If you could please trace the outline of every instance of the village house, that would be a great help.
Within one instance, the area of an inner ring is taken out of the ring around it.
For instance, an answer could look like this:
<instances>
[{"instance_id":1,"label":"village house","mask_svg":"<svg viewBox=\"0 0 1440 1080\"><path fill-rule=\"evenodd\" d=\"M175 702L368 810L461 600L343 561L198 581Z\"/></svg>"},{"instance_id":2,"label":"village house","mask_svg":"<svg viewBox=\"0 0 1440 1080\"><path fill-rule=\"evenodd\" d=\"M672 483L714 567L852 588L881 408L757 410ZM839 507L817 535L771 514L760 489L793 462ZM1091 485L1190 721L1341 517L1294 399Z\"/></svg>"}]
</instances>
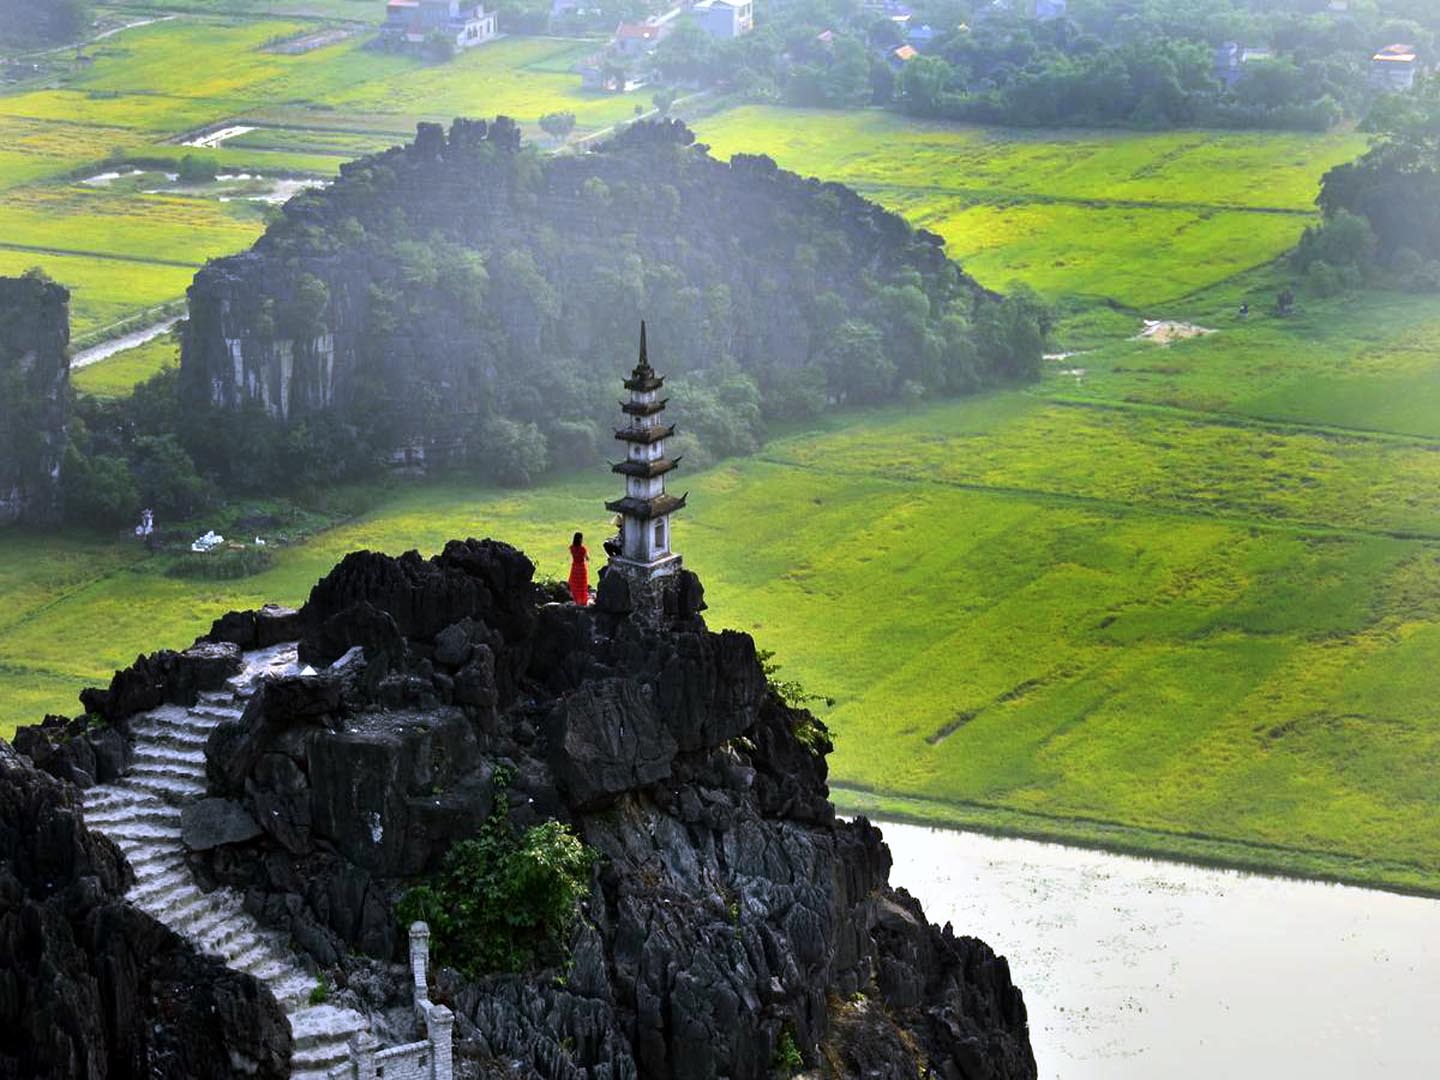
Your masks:
<instances>
[{"instance_id":1,"label":"village house","mask_svg":"<svg viewBox=\"0 0 1440 1080\"><path fill-rule=\"evenodd\" d=\"M496 14L485 10L483 3L463 3L459 0L388 0L385 21L381 27L381 33L400 38L410 44L423 44L435 36L443 36L459 49L474 47L494 39L498 35Z\"/></svg>"},{"instance_id":2,"label":"village house","mask_svg":"<svg viewBox=\"0 0 1440 1080\"><path fill-rule=\"evenodd\" d=\"M693 16L701 28L714 39L733 39L750 32L754 27L753 0L699 0L691 9Z\"/></svg>"},{"instance_id":3,"label":"village house","mask_svg":"<svg viewBox=\"0 0 1440 1080\"><path fill-rule=\"evenodd\" d=\"M1235 42L1227 42L1215 48L1215 77L1227 87L1233 87L1239 80L1246 64L1274 59L1274 55L1271 49L1264 47L1243 46Z\"/></svg>"},{"instance_id":4,"label":"village house","mask_svg":"<svg viewBox=\"0 0 1440 1080\"><path fill-rule=\"evenodd\" d=\"M1395 92L1402 92L1413 88L1419 69L1416 52L1414 46L1403 44L1393 44L1375 53L1370 63L1370 84L1378 89Z\"/></svg>"},{"instance_id":5,"label":"village house","mask_svg":"<svg viewBox=\"0 0 1440 1080\"><path fill-rule=\"evenodd\" d=\"M920 55L914 47L907 44L894 48L889 54L889 59L892 66L897 69L902 67Z\"/></svg>"}]
</instances>

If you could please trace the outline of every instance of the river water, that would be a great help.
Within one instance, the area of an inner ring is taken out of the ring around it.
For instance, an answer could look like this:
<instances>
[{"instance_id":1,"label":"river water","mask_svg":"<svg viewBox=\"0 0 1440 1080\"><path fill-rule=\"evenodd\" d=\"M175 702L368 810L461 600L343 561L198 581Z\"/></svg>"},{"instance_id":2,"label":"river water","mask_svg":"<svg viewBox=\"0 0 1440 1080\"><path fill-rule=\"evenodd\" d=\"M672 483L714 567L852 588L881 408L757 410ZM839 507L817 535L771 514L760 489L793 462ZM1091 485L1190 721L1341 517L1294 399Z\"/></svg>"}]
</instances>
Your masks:
<instances>
[{"instance_id":1,"label":"river water","mask_svg":"<svg viewBox=\"0 0 1440 1080\"><path fill-rule=\"evenodd\" d=\"M122 351L142 345L166 333L179 321L179 317L171 317L152 325L115 338L110 339L88 349L78 352L72 357L71 370L80 369L109 358Z\"/></svg>"},{"instance_id":2,"label":"river water","mask_svg":"<svg viewBox=\"0 0 1440 1080\"><path fill-rule=\"evenodd\" d=\"M920 899L930 920L983 939L1008 958L1014 978L1025 994L1036 1056L1042 1078L1126 1080L1165 1078L1440 1078L1440 902L1324 883L1271 878L1034 842L882 822L895 862L891 880Z\"/></svg>"}]
</instances>

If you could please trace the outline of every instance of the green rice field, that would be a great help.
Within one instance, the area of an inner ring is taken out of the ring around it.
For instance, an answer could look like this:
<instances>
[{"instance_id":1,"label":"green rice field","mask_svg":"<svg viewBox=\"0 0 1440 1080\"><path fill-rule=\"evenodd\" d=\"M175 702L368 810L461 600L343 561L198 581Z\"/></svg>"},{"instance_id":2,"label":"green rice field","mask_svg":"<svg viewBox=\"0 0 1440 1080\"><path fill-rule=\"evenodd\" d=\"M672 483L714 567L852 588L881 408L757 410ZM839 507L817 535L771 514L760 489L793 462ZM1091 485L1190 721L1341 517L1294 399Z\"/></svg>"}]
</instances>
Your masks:
<instances>
[{"instance_id":1,"label":"green rice field","mask_svg":"<svg viewBox=\"0 0 1440 1080\"><path fill-rule=\"evenodd\" d=\"M578 137L633 116L634 99L582 93L572 67L595 43L553 38L504 38L439 66L363 48L371 35L364 23L377 21L383 6L340 0L268 4L195 1L162 7L173 17L128 29L87 47L87 63L65 62L57 78L0 95L0 272L38 265L75 292L72 308L77 334L92 332L161 303L180 299L194 269L210 258L243 250L262 232L265 214L256 204L117 185L112 189L83 182L98 174L128 170L134 163L174 169L188 153L209 157L222 172L330 177L343 161L405 141L420 120L447 122L456 116L509 114L535 131L539 115L557 110L576 113ZM283 43L341 24L354 31L342 40L304 52L284 52ZM189 147L185 141L227 127L252 127L210 149ZM185 269L184 273L156 273L161 264Z\"/></svg>"},{"instance_id":2,"label":"green rice field","mask_svg":"<svg viewBox=\"0 0 1440 1080\"><path fill-rule=\"evenodd\" d=\"M1440 792L1433 785L1440 735L1426 689L1440 652L1440 435L1389 428L1374 414L1366 428L1336 424L1378 358L1409 386L1440 383L1440 355L1414 347L1440 328L1440 301L1378 295L1311 304L1294 320L1264 315L1173 346L1110 339L1053 372L1035 390L841 416L770 443L761 454L690 477L691 507L677 524L676 544L706 581L711 625L740 627L777 652L786 674L837 700L823 715L837 736L831 771L841 805L948 822L1432 892L1440 891ZM437 550L450 536L493 535L523 546L550 577L563 575L570 530L602 530L611 478L600 469L529 493L498 493L455 482L374 494L371 508L351 522L279 551L274 568L238 583L177 581L127 546L76 538L42 546L14 533L0 538L10 570L0 634L0 724L74 707L73 693L147 649L185 644L224 609L271 600L297 602L337 558L353 548ZM1285 378L1302 384L1324 371L1331 378L1310 396L1316 418L1266 418L1259 407ZM1234 386L1236 392L1210 412L1142 399L1147 385L1182 386ZM1261 345L1290 369L1256 378L1253 355ZM807 511L776 518L776 502Z\"/></svg>"},{"instance_id":3,"label":"green rice field","mask_svg":"<svg viewBox=\"0 0 1440 1080\"><path fill-rule=\"evenodd\" d=\"M841 414L771 441L759 454L687 478L691 505L677 521L676 545L706 582L710 624L747 630L808 688L832 697L834 795L844 808L1440 894L1440 722L1430 710L1440 638L1440 300L1373 291L1301 304L1289 319L1270 314L1285 275L1271 265L1312 221L1319 175L1364 149L1362 136L1192 132L1014 132L917 122L874 110L833 114L746 105L695 124L716 154L770 153L783 167L851 184L946 239L951 254L987 286L1029 282L1067 312L1043 381L1030 388L908 408ZM72 288L75 333L89 333L180 296L200 261L244 247L263 229L265 210L123 177L108 187L77 182L96 172L179 160L182 137L228 125L253 127L211 153L224 170L329 176L346 158L406 137L416 119L574 110L583 135L629 117L636 98L583 96L569 67L592 43L510 37L438 67L362 50L364 35L291 56L272 46L375 5L325 0L166 0L165 9L200 13L124 32L92 48L94 62L55 85L0 96L0 274L39 264ZM242 581L179 580L127 538L0 533L0 735L47 712L76 712L76 692L154 648L184 646L226 609L300 600L342 554L359 547L432 552L453 536L492 535L527 549L547 576L562 577L572 530L602 531L613 479L601 468L528 492L500 492L453 480L343 494L364 507L315 535L269 537L274 566ZM176 359L165 337L74 374L80 392L113 398ZM1184 320L1204 333L1163 346L1138 338L1143 318ZM187 57L210 59L199 82Z\"/></svg>"},{"instance_id":4,"label":"green rice field","mask_svg":"<svg viewBox=\"0 0 1440 1080\"><path fill-rule=\"evenodd\" d=\"M1363 136L1191 131L1154 133L1102 132L1020 132L918 121L877 110L830 112L748 105L698 122L698 135L720 157L739 152L769 154L784 168L850 184L945 239L951 255L983 283L997 289L1021 280L1054 299L1113 300L1134 308L1179 299L1263 264L1292 247L1313 216L1318 178L1330 167L1358 156L1366 146Z\"/></svg>"},{"instance_id":5,"label":"green rice field","mask_svg":"<svg viewBox=\"0 0 1440 1080\"><path fill-rule=\"evenodd\" d=\"M117 398L129 396L136 384L144 381L168 367L179 367L180 345L175 335L167 334L141 345L123 351L98 363L76 370L72 370L71 383L80 393L99 398Z\"/></svg>"}]
</instances>

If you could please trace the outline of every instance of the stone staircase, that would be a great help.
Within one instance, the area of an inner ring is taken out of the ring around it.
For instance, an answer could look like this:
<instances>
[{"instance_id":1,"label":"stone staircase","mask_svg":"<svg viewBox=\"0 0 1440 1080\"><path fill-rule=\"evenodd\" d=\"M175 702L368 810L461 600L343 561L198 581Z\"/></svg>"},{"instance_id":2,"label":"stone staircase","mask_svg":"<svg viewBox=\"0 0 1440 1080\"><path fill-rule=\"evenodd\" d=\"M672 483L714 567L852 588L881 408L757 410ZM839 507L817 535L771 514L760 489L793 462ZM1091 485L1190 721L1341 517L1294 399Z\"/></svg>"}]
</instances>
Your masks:
<instances>
[{"instance_id":1,"label":"stone staircase","mask_svg":"<svg viewBox=\"0 0 1440 1080\"><path fill-rule=\"evenodd\" d=\"M310 995L317 983L278 933L266 930L243 909L239 896L226 888L202 893L186 864L180 822L182 805L206 793L204 746L210 731L223 720L239 718L262 676L297 671L293 644L247 653L243 672L230 680L227 690L202 694L195 708L165 706L131 719L135 742L132 765L125 776L113 784L94 786L85 793L86 825L114 840L135 870L136 881L126 899L192 942L201 952L264 981L287 1013L293 1036L292 1077L302 1080L324 1080L330 1069L348 1061L350 1038L367 1030L366 1019L358 1013L326 1004L310 1005Z\"/></svg>"}]
</instances>

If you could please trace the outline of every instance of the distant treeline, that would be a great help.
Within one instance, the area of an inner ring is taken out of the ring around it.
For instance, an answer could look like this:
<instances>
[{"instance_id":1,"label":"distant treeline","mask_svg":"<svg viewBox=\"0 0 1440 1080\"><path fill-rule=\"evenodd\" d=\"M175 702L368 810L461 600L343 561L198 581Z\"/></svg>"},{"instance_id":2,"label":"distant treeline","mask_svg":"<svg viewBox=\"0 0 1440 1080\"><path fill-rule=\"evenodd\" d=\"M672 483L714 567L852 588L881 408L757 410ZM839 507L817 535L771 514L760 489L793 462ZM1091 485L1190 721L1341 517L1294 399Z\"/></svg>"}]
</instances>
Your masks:
<instances>
[{"instance_id":1,"label":"distant treeline","mask_svg":"<svg viewBox=\"0 0 1440 1080\"><path fill-rule=\"evenodd\" d=\"M652 63L666 80L730 87L756 100L841 108L879 104L924 117L1024 126L1201 126L1324 130L1346 118L1362 117L1378 93L1371 83L1370 58L1378 49L1396 43L1414 45L1423 61L1432 60L1440 23L1440 5L1430 0L1351 0L1342 11L1322 0L1071 0L1063 17L1036 19L1034 1L913 0L908 23L897 22L888 12L860 12L851 0L774 1L760 7L756 32L730 41L715 41L696 26L683 26L660 44ZM1216 50L1228 42L1239 46L1232 69L1223 71ZM907 59L894 53L907 45L919 51Z\"/></svg>"},{"instance_id":2,"label":"distant treeline","mask_svg":"<svg viewBox=\"0 0 1440 1080\"><path fill-rule=\"evenodd\" d=\"M680 451L692 465L756 449L770 424L845 405L958 394L1037 375L1051 315L1024 289L1002 298L983 290L944 255L943 242L842 186L799 178L763 157L711 158L679 122L635 124L596 152L548 157L521 143L517 125L503 118L490 123L458 121L450 131L423 124L415 143L346 165L334 187L293 199L251 252L210 263L192 285L181 367L146 383L125 403L86 403L66 478L78 514L123 521L139 505L152 505L171 521L222 493L318 489L404 460L458 466L495 483L523 486L557 469L597 465L612 454L621 377L634 364L640 318L650 320L651 360L667 375ZM119 501L106 495L127 471L134 485Z\"/></svg>"}]
</instances>

